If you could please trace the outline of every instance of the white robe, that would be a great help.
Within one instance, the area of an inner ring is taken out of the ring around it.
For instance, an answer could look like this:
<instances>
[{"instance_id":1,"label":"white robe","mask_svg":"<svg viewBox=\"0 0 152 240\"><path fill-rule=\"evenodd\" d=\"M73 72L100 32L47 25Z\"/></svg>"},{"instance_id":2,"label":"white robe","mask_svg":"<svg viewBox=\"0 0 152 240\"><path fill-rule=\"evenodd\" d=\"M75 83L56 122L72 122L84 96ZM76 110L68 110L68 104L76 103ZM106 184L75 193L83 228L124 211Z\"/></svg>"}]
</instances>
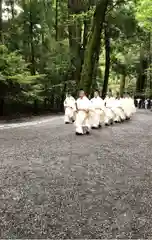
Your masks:
<instances>
[{"instance_id":1,"label":"white robe","mask_svg":"<svg viewBox=\"0 0 152 240\"><path fill-rule=\"evenodd\" d=\"M105 101L105 106L106 104L105 111L105 124L109 124L110 122L115 120L116 115L114 111L113 112L114 100L116 100L112 97L108 98L110 97L106 97L104 101Z\"/></svg>"},{"instance_id":2,"label":"white robe","mask_svg":"<svg viewBox=\"0 0 152 240\"><path fill-rule=\"evenodd\" d=\"M128 101L130 107L131 115L132 115L136 112L136 108L134 103L134 99L130 97L129 96Z\"/></svg>"},{"instance_id":3,"label":"white robe","mask_svg":"<svg viewBox=\"0 0 152 240\"><path fill-rule=\"evenodd\" d=\"M130 118L133 112L133 102L131 98L126 98L128 97L124 98L121 98L121 104L123 109L126 116L126 117Z\"/></svg>"},{"instance_id":4,"label":"white robe","mask_svg":"<svg viewBox=\"0 0 152 240\"><path fill-rule=\"evenodd\" d=\"M138 98L137 100L138 106L139 106L141 99Z\"/></svg>"},{"instance_id":5,"label":"white robe","mask_svg":"<svg viewBox=\"0 0 152 240\"><path fill-rule=\"evenodd\" d=\"M145 107L145 109L148 109L148 100L146 100L144 101Z\"/></svg>"},{"instance_id":6,"label":"white robe","mask_svg":"<svg viewBox=\"0 0 152 240\"><path fill-rule=\"evenodd\" d=\"M113 109L116 114L116 116L115 121L121 122L119 121L124 120L125 120L126 117L122 107L121 104L121 100L120 99L116 99L115 98L114 103Z\"/></svg>"},{"instance_id":7,"label":"white robe","mask_svg":"<svg viewBox=\"0 0 152 240\"><path fill-rule=\"evenodd\" d=\"M75 116L73 115L75 115L76 107L76 103L75 99L71 96L69 97L67 97L64 102L65 113L64 122L71 123Z\"/></svg>"},{"instance_id":8,"label":"white robe","mask_svg":"<svg viewBox=\"0 0 152 240\"><path fill-rule=\"evenodd\" d=\"M99 97L95 97L90 100L91 101L92 107L94 110L94 112L92 112L91 119L91 123L92 127L96 127L94 128L100 127L98 126L104 122L104 118L105 112L104 114L105 105L103 99L98 96Z\"/></svg>"},{"instance_id":9,"label":"white robe","mask_svg":"<svg viewBox=\"0 0 152 240\"><path fill-rule=\"evenodd\" d=\"M91 126L90 125L90 113L91 109L92 109L90 100L85 96L81 99L82 98L78 98L76 102L77 110L75 125L76 127L76 133L83 134L84 134L84 127L87 128L87 131L90 131Z\"/></svg>"}]
</instances>

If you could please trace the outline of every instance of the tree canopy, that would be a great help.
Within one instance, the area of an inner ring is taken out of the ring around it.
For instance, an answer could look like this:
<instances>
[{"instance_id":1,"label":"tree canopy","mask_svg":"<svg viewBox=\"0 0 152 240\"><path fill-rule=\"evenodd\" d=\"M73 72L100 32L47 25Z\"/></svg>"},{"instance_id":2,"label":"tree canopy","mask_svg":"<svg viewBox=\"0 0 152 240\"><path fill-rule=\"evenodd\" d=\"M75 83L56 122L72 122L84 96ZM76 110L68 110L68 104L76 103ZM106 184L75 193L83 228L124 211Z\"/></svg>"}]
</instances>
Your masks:
<instances>
[{"instance_id":1,"label":"tree canopy","mask_svg":"<svg viewBox=\"0 0 152 240\"><path fill-rule=\"evenodd\" d=\"M98 88L104 98L109 88L112 89L113 94L128 92L135 96L152 97L152 91L151 67L152 59L151 37L152 31L152 4L151 0L84 0L29 0L25 1L21 0L0 0L0 115L12 114L16 112L39 111L61 111L63 107L63 102L66 91L70 91L75 97L79 88L84 88L88 95L92 94L94 89Z\"/></svg>"}]
</instances>

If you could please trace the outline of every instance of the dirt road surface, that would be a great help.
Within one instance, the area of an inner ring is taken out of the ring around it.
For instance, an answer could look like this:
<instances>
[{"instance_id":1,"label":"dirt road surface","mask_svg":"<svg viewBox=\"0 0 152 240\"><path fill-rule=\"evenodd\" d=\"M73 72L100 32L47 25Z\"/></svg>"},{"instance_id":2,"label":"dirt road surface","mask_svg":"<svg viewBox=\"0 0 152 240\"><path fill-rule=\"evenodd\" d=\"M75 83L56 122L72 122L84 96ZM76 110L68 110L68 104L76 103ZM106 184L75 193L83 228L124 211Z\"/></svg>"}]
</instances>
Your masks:
<instances>
[{"instance_id":1,"label":"dirt road surface","mask_svg":"<svg viewBox=\"0 0 152 240\"><path fill-rule=\"evenodd\" d=\"M44 239L48 238L55 239L105 239L115 238L122 239L131 238L138 239L152 237L152 113L142 110L137 113L130 122L128 122L99 130L94 130L90 136L75 136L73 125L64 125L62 117L42 119L36 122L25 123L13 125L0 125L0 238L11 239Z\"/></svg>"}]
</instances>

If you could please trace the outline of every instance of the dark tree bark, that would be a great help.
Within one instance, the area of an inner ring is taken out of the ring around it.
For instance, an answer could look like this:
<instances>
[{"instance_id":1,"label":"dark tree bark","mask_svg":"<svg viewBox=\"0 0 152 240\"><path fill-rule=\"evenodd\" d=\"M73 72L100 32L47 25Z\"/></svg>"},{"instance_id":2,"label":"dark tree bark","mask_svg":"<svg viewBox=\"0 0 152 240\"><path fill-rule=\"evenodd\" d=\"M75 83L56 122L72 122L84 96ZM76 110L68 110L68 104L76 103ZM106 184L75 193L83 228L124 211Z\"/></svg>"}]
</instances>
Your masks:
<instances>
[{"instance_id":1,"label":"dark tree bark","mask_svg":"<svg viewBox=\"0 0 152 240\"><path fill-rule=\"evenodd\" d=\"M56 16L55 21L56 19L55 23L56 35L56 41L58 41L58 6L59 0L56 0Z\"/></svg>"},{"instance_id":2,"label":"dark tree bark","mask_svg":"<svg viewBox=\"0 0 152 240\"><path fill-rule=\"evenodd\" d=\"M30 10L30 15L29 13L30 19L29 18L30 22L29 28L30 42L30 49L31 53L29 54L31 54L30 59L31 64L30 68L32 76L33 74L34 76L36 72L35 61L35 52L33 38L33 22L31 8ZM31 5L31 0L30 3Z\"/></svg>"},{"instance_id":3,"label":"dark tree bark","mask_svg":"<svg viewBox=\"0 0 152 240\"><path fill-rule=\"evenodd\" d=\"M87 11L88 7L85 1L83 0L68 0L68 8L70 8L72 13L74 14L78 14L84 11Z\"/></svg>"},{"instance_id":4,"label":"dark tree bark","mask_svg":"<svg viewBox=\"0 0 152 240\"><path fill-rule=\"evenodd\" d=\"M75 20L75 22L71 21L70 18L71 14L77 14L81 12L85 12L89 10L90 9L90 5L91 3L83 0L68 0L68 8L69 20L70 24L68 28L69 30L69 43L71 55L72 56L71 61L71 65L73 70L72 75L72 79L76 81L77 88L79 88L79 85L81 77L82 66L84 62L84 54L86 47L88 38L88 34L90 26L89 27L90 23L91 20L86 18L83 23L78 19Z\"/></svg>"},{"instance_id":5,"label":"dark tree bark","mask_svg":"<svg viewBox=\"0 0 152 240\"><path fill-rule=\"evenodd\" d=\"M107 23L104 28L104 38L105 54L105 67L104 80L102 92L102 96L104 99L107 93L108 85L109 78L110 68L110 49L111 51L110 44L110 30L107 25Z\"/></svg>"},{"instance_id":6,"label":"dark tree bark","mask_svg":"<svg viewBox=\"0 0 152 240\"><path fill-rule=\"evenodd\" d=\"M0 0L0 44L4 43L3 42L3 29L2 14L2 2L4 1ZM1 92L0 95L0 116L3 116L4 112L4 102L5 104L4 95L3 97L4 92Z\"/></svg>"},{"instance_id":7,"label":"dark tree bark","mask_svg":"<svg viewBox=\"0 0 152 240\"><path fill-rule=\"evenodd\" d=\"M0 0L0 43L4 42L3 41L3 37L2 30L3 32L3 27L2 24L3 26L2 19L2 0Z\"/></svg>"},{"instance_id":8,"label":"dark tree bark","mask_svg":"<svg viewBox=\"0 0 152 240\"><path fill-rule=\"evenodd\" d=\"M126 75L125 72L121 75L120 86L120 97L123 97L125 86Z\"/></svg>"},{"instance_id":9,"label":"dark tree bark","mask_svg":"<svg viewBox=\"0 0 152 240\"><path fill-rule=\"evenodd\" d=\"M34 113L37 114L38 112L38 101L36 100L34 100Z\"/></svg>"},{"instance_id":10,"label":"dark tree bark","mask_svg":"<svg viewBox=\"0 0 152 240\"><path fill-rule=\"evenodd\" d=\"M87 44L88 39L89 29L90 20L84 20L84 24L83 22L84 26L83 37L82 44L80 48L80 68L76 71L80 71L78 73L77 85L77 88L79 88L79 85L81 77L82 67L84 63L84 56Z\"/></svg>"},{"instance_id":11,"label":"dark tree bark","mask_svg":"<svg viewBox=\"0 0 152 240\"><path fill-rule=\"evenodd\" d=\"M138 70L138 75L136 83L136 92L140 94L141 93L144 91L145 87L147 81L146 70L148 66L148 63L146 58L145 60L143 49L141 49L140 54L140 62Z\"/></svg>"},{"instance_id":12,"label":"dark tree bark","mask_svg":"<svg viewBox=\"0 0 152 240\"><path fill-rule=\"evenodd\" d=\"M4 112L4 98L2 96L0 99L0 116L3 116Z\"/></svg>"},{"instance_id":13,"label":"dark tree bark","mask_svg":"<svg viewBox=\"0 0 152 240\"><path fill-rule=\"evenodd\" d=\"M69 37L69 44L71 56L71 61L72 75L72 79L76 81L78 83L80 79L81 63L81 47L82 41L81 37L82 33L82 25L78 18L73 22L70 17L72 12L70 6L68 9L69 21L70 23L68 27Z\"/></svg>"},{"instance_id":14,"label":"dark tree bark","mask_svg":"<svg viewBox=\"0 0 152 240\"><path fill-rule=\"evenodd\" d=\"M93 19L93 23L91 32L89 38L86 51L85 50L85 55L83 67L81 76L80 87L83 87L85 91L89 94L91 89L92 83L92 79L95 65L99 56L101 43L101 33L103 28L103 24L105 20L105 17L108 5L109 0L104 0L97 3Z\"/></svg>"},{"instance_id":15,"label":"dark tree bark","mask_svg":"<svg viewBox=\"0 0 152 240\"><path fill-rule=\"evenodd\" d=\"M15 13L14 4L14 0L10 0L10 4L11 8L12 19L16 18L15 17Z\"/></svg>"},{"instance_id":16,"label":"dark tree bark","mask_svg":"<svg viewBox=\"0 0 152 240\"><path fill-rule=\"evenodd\" d=\"M149 50L148 63L148 67L151 68L152 66L151 67L152 62L151 59L152 61L151 57L151 53L152 55L151 50L151 40L152 40L151 36L151 32L149 32L148 35L148 46ZM148 73L147 76L148 74L147 78L148 84L147 83L148 86L146 87L149 87L149 90L152 90L152 78L151 71L146 72Z\"/></svg>"}]
</instances>

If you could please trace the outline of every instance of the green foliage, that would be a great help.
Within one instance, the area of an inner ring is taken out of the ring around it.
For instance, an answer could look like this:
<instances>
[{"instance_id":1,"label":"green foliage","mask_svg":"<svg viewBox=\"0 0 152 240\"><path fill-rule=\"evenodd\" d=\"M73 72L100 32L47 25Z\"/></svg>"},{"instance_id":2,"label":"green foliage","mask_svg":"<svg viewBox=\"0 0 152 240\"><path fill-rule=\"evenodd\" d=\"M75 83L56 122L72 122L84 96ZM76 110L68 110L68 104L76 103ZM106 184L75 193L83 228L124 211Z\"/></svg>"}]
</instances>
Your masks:
<instances>
[{"instance_id":1,"label":"green foliage","mask_svg":"<svg viewBox=\"0 0 152 240\"><path fill-rule=\"evenodd\" d=\"M27 65L21 55L16 52L9 52L8 48L4 45L0 45L0 90L1 96L9 98L16 98L19 96L23 95L26 90L31 89L33 85L37 83L35 82L39 77L40 79L40 75L38 75L32 76L29 71L27 67Z\"/></svg>"},{"instance_id":2,"label":"green foliage","mask_svg":"<svg viewBox=\"0 0 152 240\"><path fill-rule=\"evenodd\" d=\"M148 31L152 31L152 1L150 0L138 0L137 2L137 6L136 17L139 22L139 24L141 27L145 27Z\"/></svg>"},{"instance_id":3,"label":"green foliage","mask_svg":"<svg viewBox=\"0 0 152 240\"><path fill-rule=\"evenodd\" d=\"M17 54L17 52L9 52L8 48L6 46L2 45L0 45L0 70L2 75L6 77L12 76L13 77L20 74L20 75L25 74L26 76L27 72L27 66L24 60L21 55Z\"/></svg>"}]
</instances>

